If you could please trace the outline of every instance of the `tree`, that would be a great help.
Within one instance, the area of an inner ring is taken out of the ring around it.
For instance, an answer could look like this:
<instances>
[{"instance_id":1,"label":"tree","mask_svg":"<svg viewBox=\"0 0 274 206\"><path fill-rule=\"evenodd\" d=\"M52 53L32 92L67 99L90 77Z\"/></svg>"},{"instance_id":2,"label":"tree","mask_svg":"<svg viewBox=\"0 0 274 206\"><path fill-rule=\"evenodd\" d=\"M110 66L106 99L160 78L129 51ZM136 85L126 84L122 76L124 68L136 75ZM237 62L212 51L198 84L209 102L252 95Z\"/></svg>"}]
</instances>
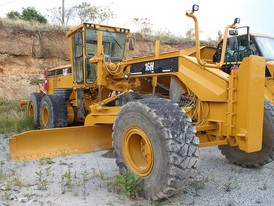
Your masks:
<instances>
[{"instance_id":1,"label":"tree","mask_svg":"<svg viewBox=\"0 0 274 206\"><path fill-rule=\"evenodd\" d=\"M6 14L7 18L12 19L21 19L25 21L37 21L41 23L47 23L47 19L41 14L33 7L29 7L25 8L22 8L22 14L16 11L11 11Z\"/></svg>"},{"instance_id":2,"label":"tree","mask_svg":"<svg viewBox=\"0 0 274 206\"><path fill-rule=\"evenodd\" d=\"M58 24L61 25L63 24L62 15L62 8L60 7L53 7L55 8L48 9L48 11L50 14L49 16L53 22ZM69 21L75 17L75 8L73 7L69 7L64 9L64 24L67 25L68 25Z\"/></svg>"},{"instance_id":3,"label":"tree","mask_svg":"<svg viewBox=\"0 0 274 206\"><path fill-rule=\"evenodd\" d=\"M87 22L89 21L95 23L100 24L105 21L107 25L110 18L111 19L116 17L115 13L110 9L110 5L106 6L94 6L89 3L85 2L80 3L82 4L71 6L66 6L64 10L64 13L65 25L68 25L70 20L74 20L82 23L83 22ZM55 8L48 9L48 10L50 14L49 16L53 22L57 23L61 25L63 21L62 20L62 8L60 7L53 7Z\"/></svg>"},{"instance_id":4,"label":"tree","mask_svg":"<svg viewBox=\"0 0 274 206\"><path fill-rule=\"evenodd\" d=\"M28 8L23 8L22 11L22 19L26 21L37 21L41 23L47 23L47 19L42 15L33 7L26 7Z\"/></svg>"},{"instance_id":5,"label":"tree","mask_svg":"<svg viewBox=\"0 0 274 206\"><path fill-rule=\"evenodd\" d=\"M97 8L86 2L82 2L82 3L74 7L76 12L76 16L80 19L81 22L84 22L92 19L95 18L97 12Z\"/></svg>"},{"instance_id":6,"label":"tree","mask_svg":"<svg viewBox=\"0 0 274 206\"><path fill-rule=\"evenodd\" d=\"M21 19L21 14L19 12L15 11L11 11L6 14L7 18L15 20L20 19Z\"/></svg>"},{"instance_id":7,"label":"tree","mask_svg":"<svg viewBox=\"0 0 274 206\"><path fill-rule=\"evenodd\" d=\"M108 25L108 20L115 17L115 13L112 11L111 10L109 6L93 6L90 4L86 2L83 2L79 5L74 7L75 9L75 15L79 18L81 22L91 21L91 22L100 24L105 21Z\"/></svg>"},{"instance_id":8,"label":"tree","mask_svg":"<svg viewBox=\"0 0 274 206\"><path fill-rule=\"evenodd\" d=\"M96 18L97 23L101 24L102 22L106 21L106 24L108 24L108 21L111 19L115 18L116 16L114 12L112 11L111 10L109 6L100 6L102 7L98 7L97 10L97 20Z\"/></svg>"},{"instance_id":9,"label":"tree","mask_svg":"<svg viewBox=\"0 0 274 206\"><path fill-rule=\"evenodd\" d=\"M151 30L152 22L151 24L150 19L146 18L133 18L132 21L136 26L137 24L138 30L138 32L144 34L151 34L152 32L152 28Z\"/></svg>"},{"instance_id":10,"label":"tree","mask_svg":"<svg viewBox=\"0 0 274 206\"><path fill-rule=\"evenodd\" d=\"M189 28L185 33L186 38L189 39L194 39L195 37L194 28Z\"/></svg>"}]
</instances>

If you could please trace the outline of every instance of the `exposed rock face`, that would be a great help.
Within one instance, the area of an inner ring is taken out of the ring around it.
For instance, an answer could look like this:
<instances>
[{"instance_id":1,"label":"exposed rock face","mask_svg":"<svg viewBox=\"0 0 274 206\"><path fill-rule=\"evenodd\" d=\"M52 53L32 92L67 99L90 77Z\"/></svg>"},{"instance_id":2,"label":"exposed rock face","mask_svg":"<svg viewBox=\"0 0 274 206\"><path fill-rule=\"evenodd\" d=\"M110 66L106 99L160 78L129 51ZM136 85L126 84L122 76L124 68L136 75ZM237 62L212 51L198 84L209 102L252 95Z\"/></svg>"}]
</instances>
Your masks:
<instances>
[{"instance_id":1,"label":"exposed rock face","mask_svg":"<svg viewBox=\"0 0 274 206\"><path fill-rule=\"evenodd\" d=\"M29 82L35 78L43 78L43 69L49 66L49 68L69 63L69 52L67 40L65 34L60 32L59 33L43 32L33 32L0 26L0 98L12 99L27 98L30 93L36 90L36 86L30 86Z\"/></svg>"},{"instance_id":2,"label":"exposed rock face","mask_svg":"<svg viewBox=\"0 0 274 206\"><path fill-rule=\"evenodd\" d=\"M26 56L34 58L59 58L63 60L69 60L69 53L67 40L65 34L62 32L53 32L55 33L45 31L41 32L34 32L22 30L17 30L13 28L9 28L0 26L0 54L7 54L17 56Z\"/></svg>"}]
</instances>

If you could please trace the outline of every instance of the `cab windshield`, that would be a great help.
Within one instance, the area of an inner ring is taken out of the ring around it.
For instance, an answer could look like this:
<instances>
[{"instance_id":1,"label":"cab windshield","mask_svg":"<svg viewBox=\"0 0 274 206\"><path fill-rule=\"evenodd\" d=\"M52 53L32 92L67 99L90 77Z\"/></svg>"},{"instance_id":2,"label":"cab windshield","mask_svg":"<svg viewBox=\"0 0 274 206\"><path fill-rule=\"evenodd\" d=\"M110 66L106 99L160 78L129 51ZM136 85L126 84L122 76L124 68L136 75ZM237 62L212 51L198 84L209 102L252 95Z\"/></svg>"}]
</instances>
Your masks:
<instances>
[{"instance_id":1,"label":"cab windshield","mask_svg":"<svg viewBox=\"0 0 274 206\"><path fill-rule=\"evenodd\" d=\"M254 38L257 44L259 50L262 56L266 58L267 61L274 60L274 38L259 36L255 36Z\"/></svg>"},{"instance_id":2,"label":"cab windshield","mask_svg":"<svg viewBox=\"0 0 274 206\"><path fill-rule=\"evenodd\" d=\"M86 29L86 55L88 56L92 56L97 54L97 34L98 32L102 32L103 38L103 52L108 61L109 60L113 62L117 61L121 61L123 57L126 40L126 35L123 33L118 33L106 31L99 31L90 29Z\"/></svg>"},{"instance_id":3,"label":"cab windshield","mask_svg":"<svg viewBox=\"0 0 274 206\"><path fill-rule=\"evenodd\" d=\"M88 29L87 29L85 33L85 47L86 57L85 61L86 69L86 81L89 85L90 84L94 83L97 77L97 68L96 64L91 64L89 63L89 59L96 55L97 55L97 36L98 32L102 32L102 36L103 36L102 42L104 58L105 61L118 62L119 62L123 59L125 46L126 42L126 34L113 32Z\"/></svg>"}]
</instances>

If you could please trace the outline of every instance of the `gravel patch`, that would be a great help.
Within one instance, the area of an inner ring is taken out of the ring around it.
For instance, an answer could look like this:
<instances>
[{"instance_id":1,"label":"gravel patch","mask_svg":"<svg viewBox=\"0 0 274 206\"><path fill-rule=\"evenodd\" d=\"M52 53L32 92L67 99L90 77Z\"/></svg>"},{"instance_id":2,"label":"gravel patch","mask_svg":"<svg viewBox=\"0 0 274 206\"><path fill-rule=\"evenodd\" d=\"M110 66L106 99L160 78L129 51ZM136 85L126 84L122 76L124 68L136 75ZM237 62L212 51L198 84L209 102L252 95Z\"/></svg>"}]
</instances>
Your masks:
<instances>
[{"instance_id":1,"label":"gravel patch","mask_svg":"<svg viewBox=\"0 0 274 206\"><path fill-rule=\"evenodd\" d=\"M240 167L232 164L226 159L221 154L217 147L204 148L200 148L200 162L198 168L198 177L190 187L174 197L158 202L152 202L139 197L135 200L131 200L120 196L113 190L113 182L118 171L114 158L101 157L107 151L102 151L77 155L73 155L42 160L24 161L9 161L9 155L8 140L4 135L0 135L0 206L5 205L41 205L72 206L79 205L83 206L88 205L129 205L133 206L158 205L230 205L244 205L248 206L252 205L269 206L274 204L274 164L273 162L259 169L249 169Z\"/></svg>"}]
</instances>

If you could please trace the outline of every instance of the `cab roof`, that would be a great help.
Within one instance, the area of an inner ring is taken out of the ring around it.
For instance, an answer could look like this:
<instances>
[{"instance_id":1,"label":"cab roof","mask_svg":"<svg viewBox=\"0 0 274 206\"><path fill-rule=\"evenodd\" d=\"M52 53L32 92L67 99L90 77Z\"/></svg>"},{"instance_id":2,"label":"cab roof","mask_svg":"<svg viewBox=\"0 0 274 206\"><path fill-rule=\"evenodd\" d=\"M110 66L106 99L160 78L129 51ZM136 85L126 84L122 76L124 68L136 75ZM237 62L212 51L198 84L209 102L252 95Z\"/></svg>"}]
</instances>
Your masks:
<instances>
[{"instance_id":1,"label":"cab roof","mask_svg":"<svg viewBox=\"0 0 274 206\"><path fill-rule=\"evenodd\" d=\"M109 31L113 32L129 34L130 30L125 28L115 27L103 25L91 23L85 22L84 22L79 25L74 27L67 32L66 35L68 37L75 33L77 31L82 28L87 29L85 28L95 29L93 30Z\"/></svg>"}]
</instances>

